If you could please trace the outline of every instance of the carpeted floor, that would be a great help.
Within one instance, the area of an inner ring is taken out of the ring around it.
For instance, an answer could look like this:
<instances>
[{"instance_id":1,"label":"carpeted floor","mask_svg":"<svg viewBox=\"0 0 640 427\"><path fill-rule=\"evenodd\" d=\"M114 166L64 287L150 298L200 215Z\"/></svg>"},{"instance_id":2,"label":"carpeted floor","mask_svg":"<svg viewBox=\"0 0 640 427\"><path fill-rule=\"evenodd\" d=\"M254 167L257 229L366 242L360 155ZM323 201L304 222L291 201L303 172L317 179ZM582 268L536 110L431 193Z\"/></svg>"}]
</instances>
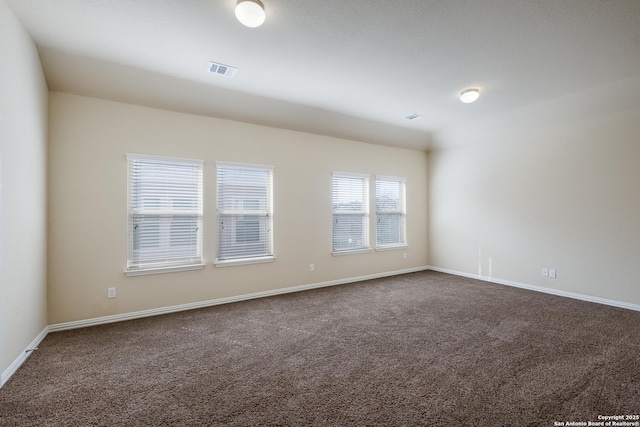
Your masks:
<instances>
[{"instance_id":1,"label":"carpeted floor","mask_svg":"<svg viewBox=\"0 0 640 427\"><path fill-rule=\"evenodd\" d=\"M640 414L640 313L432 272L423 272L137 320L50 334L10 381L0 391L0 425L5 426L256 426L260 425L303 426L554 426L554 422L598 421L598 415Z\"/></svg>"}]
</instances>

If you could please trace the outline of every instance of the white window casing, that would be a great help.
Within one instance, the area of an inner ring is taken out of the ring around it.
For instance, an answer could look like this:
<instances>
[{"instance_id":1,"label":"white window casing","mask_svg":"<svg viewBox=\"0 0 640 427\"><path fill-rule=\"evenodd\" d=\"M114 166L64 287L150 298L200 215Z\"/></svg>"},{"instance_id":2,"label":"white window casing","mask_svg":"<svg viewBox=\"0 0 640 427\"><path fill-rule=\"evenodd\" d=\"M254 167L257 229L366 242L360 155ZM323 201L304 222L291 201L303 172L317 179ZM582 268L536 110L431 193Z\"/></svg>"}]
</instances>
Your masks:
<instances>
[{"instance_id":1,"label":"white window casing","mask_svg":"<svg viewBox=\"0 0 640 427\"><path fill-rule=\"evenodd\" d=\"M337 255L350 254L366 252L370 250L369 243L369 175L334 172L332 176L332 208L333 212L332 243L332 254Z\"/></svg>"},{"instance_id":2,"label":"white window casing","mask_svg":"<svg viewBox=\"0 0 640 427\"><path fill-rule=\"evenodd\" d=\"M127 154L128 170L128 253L126 274L131 276L203 268L202 250L203 182L203 161L134 154Z\"/></svg>"},{"instance_id":3,"label":"white window casing","mask_svg":"<svg viewBox=\"0 0 640 427\"><path fill-rule=\"evenodd\" d=\"M406 237L406 179L399 177L376 176L375 182L376 202L376 250L386 250L403 248L407 248Z\"/></svg>"},{"instance_id":4,"label":"white window casing","mask_svg":"<svg viewBox=\"0 0 640 427\"><path fill-rule=\"evenodd\" d=\"M274 261L273 239L273 166L252 165L223 162L216 162L217 174L217 209L218 231L218 250L215 265L220 267L234 265L270 262Z\"/></svg>"}]
</instances>

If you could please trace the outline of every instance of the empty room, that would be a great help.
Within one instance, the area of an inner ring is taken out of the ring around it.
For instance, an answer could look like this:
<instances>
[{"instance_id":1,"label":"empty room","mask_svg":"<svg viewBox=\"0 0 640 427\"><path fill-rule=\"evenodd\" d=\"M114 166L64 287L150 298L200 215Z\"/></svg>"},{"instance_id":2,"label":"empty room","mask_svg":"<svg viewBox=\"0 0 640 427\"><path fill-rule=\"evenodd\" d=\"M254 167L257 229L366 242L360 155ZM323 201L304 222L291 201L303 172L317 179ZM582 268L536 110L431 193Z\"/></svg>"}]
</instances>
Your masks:
<instances>
[{"instance_id":1,"label":"empty room","mask_svg":"<svg viewBox=\"0 0 640 427\"><path fill-rule=\"evenodd\" d=\"M362 426L640 426L640 0L403 0L399 1L229 0L0 0L0 425L13 426Z\"/></svg>"}]
</instances>

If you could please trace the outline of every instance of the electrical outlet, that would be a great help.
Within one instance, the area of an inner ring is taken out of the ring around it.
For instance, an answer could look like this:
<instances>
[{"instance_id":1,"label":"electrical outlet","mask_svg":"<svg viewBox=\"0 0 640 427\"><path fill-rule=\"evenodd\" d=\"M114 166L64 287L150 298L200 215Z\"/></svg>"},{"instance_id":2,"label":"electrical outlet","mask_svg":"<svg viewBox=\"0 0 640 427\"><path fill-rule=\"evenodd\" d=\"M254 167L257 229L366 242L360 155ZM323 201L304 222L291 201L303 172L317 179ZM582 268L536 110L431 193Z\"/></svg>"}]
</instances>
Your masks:
<instances>
[{"instance_id":1,"label":"electrical outlet","mask_svg":"<svg viewBox=\"0 0 640 427\"><path fill-rule=\"evenodd\" d=\"M110 287L112 288L108 288L108 298L116 298L116 288L114 287Z\"/></svg>"},{"instance_id":2,"label":"electrical outlet","mask_svg":"<svg viewBox=\"0 0 640 427\"><path fill-rule=\"evenodd\" d=\"M549 269L549 277L551 278L555 278L557 277L556 270L557 269Z\"/></svg>"},{"instance_id":3,"label":"electrical outlet","mask_svg":"<svg viewBox=\"0 0 640 427\"><path fill-rule=\"evenodd\" d=\"M406 260L407 258L407 254L405 253L407 252L403 253L403 259Z\"/></svg>"},{"instance_id":4,"label":"electrical outlet","mask_svg":"<svg viewBox=\"0 0 640 427\"><path fill-rule=\"evenodd\" d=\"M314 272L315 270L315 266L314 264L310 264L309 266L309 270L310 272Z\"/></svg>"},{"instance_id":5,"label":"electrical outlet","mask_svg":"<svg viewBox=\"0 0 640 427\"><path fill-rule=\"evenodd\" d=\"M547 277L549 276L549 269L547 268L542 268L542 276Z\"/></svg>"}]
</instances>

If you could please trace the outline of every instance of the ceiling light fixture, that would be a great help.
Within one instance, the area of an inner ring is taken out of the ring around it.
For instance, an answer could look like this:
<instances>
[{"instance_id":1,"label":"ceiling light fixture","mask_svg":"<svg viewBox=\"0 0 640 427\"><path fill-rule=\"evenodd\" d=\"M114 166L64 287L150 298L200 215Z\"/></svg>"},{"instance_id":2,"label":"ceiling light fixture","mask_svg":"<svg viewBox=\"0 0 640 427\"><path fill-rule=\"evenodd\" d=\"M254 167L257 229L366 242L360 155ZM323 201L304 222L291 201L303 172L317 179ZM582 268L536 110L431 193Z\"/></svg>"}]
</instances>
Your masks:
<instances>
[{"instance_id":1,"label":"ceiling light fixture","mask_svg":"<svg viewBox=\"0 0 640 427\"><path fill-rule=\"evenodd\" d=\"M263 24L266 16L263 3L259 0L238 0L235 10L236 18L244 25L251 28L257 27Z\"/></svg>"},{"instance_id":2,"label":"ceiling light fixture","mask_svg":"<svg viewBox=\"0 0 640 427\"><path fill-rule=\"evenodd\" d=\"M460 100L464 103L471 103L475 101L479 98L479 90L474 88L473 88L463 91L460 95Z\"/></svg>"}]
</instances>

